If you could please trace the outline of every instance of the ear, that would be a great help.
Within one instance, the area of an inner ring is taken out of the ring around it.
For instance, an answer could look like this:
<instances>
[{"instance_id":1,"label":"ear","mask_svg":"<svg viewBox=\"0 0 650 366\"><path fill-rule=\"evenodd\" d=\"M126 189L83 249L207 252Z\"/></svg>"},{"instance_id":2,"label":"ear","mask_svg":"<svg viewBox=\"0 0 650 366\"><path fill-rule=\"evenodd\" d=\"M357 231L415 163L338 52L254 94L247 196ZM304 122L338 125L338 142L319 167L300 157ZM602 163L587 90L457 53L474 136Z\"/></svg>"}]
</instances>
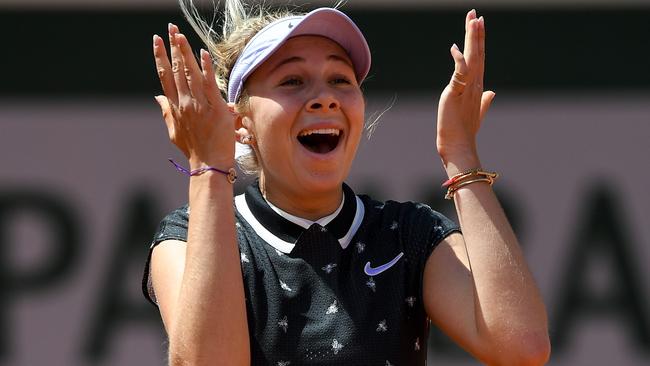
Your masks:
<instances>
[{"instance_id":1,"label":"ear","mask_svg":"<svg viewBox=\"0 0 650 366\"><path fill-rule=\"evenodd\" d=\"M231 102L227 102L229 103L226 103L228 108L231 113L236 114L237 112L236 113L235 103Z\"/></svg>"},{"instance_id":2,"label":"ear","mask_svg":"<svg viewBox=\"0 0 650 366\"><path fill-rule=\"evenodd\" d=\"M249 118L243 114L237 112L234 103L230 102L227 104L229 109L232 114L236 116L235 123L235 135L236 141L241 143L244 137L252 135L250 128L252 124Z\"/></svg>"}]
</instances>

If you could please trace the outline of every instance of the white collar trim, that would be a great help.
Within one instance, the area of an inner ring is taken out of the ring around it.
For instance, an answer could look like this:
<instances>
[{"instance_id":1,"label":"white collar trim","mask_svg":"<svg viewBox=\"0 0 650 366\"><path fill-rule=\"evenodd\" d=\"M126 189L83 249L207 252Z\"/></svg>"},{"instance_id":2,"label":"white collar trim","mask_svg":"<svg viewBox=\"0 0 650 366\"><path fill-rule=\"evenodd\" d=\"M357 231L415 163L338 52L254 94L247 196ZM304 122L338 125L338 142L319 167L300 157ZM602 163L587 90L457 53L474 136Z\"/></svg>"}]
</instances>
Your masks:
<instances>
[{"instance_id":1,"label":"white collar trim","mask_svg":"<svg viewBox=\"0 0 650 366\"><path fill-rule=\"evenodd\" d=\"M291 222L306 229L308 229L311 225L315 223L320 225L325 226L331 222L340 212L343 207L345 201L345 197L343 197L341 203L337 209L333 213L315 221L308 220L291 214L277 207L270 202L264 197L265 200L270 207L279 215Z\"/></svg>"},{"instance_id":2,"label":"white collar trim","mask_svg":"<svg viewBox=\"0 0 650 366\"><path fill-rule=\"evenodd\" d=\"M295 243L285 241L276 236L268 230L257 220L248 206L244 193L235 197L235 205L238 211L249 224L257 234L262 239L276 249L283 253L287 254L291 252L295 246ZM343 237L338 239L342 249L346 249L363 221L365 211L363 203L359 197L355 195L356 203L356 212L352 223L347 233ZM333 214L324 217L314 223L320 223L319 221L327 221L322 226L332 221L340 212L343 206L343 201L341 205ZM288 220L304 228L308 228L311 224L306 227L299 223L287 217L276 211L279 214ZM313 224L314 222L291 215L293 217ZM270 206L275 210L276 208L269 203ZM290 214L285 212L286 216Z\"/></svg>"}]
</instances>

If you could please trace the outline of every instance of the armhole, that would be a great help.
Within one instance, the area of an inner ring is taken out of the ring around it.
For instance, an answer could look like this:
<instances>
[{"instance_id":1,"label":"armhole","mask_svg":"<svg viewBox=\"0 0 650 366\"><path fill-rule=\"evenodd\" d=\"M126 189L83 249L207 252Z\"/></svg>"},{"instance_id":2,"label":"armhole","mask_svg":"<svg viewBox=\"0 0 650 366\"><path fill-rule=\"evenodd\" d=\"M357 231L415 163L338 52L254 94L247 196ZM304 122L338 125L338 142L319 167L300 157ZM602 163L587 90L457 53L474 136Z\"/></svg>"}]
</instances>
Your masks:
<instances>
[{"instance_id":1,"label":"armhole","mask_svg":"<svg viewBox=\"0 0 650 366\"><path fill-rule=\"evenodd\" d=\"M149 302L158 307L158 303L153 286L150 269L153 250L159 243L168 240L175 240L186 241L187 231L187 226L189 211L189 207L186 205L176 209L163 218L154 234L154 238L149 246L148 252L143 273L141 289L144 296Z\"/></svg>"},{"instance_id":2,"label":"armhole","mask_svg":"<svg viewBox=\"0 0 650 366\"><path fill-rule=\"evenodd\" d=\"M426 234L425 242L426 247L424 248L425 252L419 275L420 287L418 293L419 298L422 300L422 306L424 306L424 297L423 293L424 281L424 275L427 263L433 252L439 245L443 241L452 234L457 233L462 234L460 227L453 221L442 214L434 210L427 206L427 209L431 211L428 214L433 216L436 222L431 225L429 230Z\"/></svg>"},{"instance_id":3,"label":"armhole","mask_svg":"<svg viewBox=\"0 0 650 366\"><path fill-rule=\"evenodd\" d=\"M158 307L158 303L155 294L152 281L150 269L151 261L153 250L157 243L153 242L150 246L147 257L145 265L143 277L142 282L142 290L143 294L148 301L155 306Z\"/></svg>"}]
</instances>

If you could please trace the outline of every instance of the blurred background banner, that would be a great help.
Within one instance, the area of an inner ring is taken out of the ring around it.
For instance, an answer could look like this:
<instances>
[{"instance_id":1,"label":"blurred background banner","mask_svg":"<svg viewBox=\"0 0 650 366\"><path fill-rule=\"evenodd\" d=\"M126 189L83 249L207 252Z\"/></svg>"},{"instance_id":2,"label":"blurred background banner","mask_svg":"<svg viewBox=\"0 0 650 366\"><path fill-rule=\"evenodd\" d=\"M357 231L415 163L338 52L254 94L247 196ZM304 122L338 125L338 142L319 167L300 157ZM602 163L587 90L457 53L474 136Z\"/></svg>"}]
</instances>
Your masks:
<instances>
[{"instance_id":1,"label":"blurred background banner","mask_svg":"<svg viewBox=\"0 0 650 366\"><path fill-rule=\"evenodd\" d=\"M638 0L514 1L390 1L352 0L344 7L365 33L372 49L373 67L365 85L368 119L385 111L370 140L364 138L348 182L358 193L368 193L380 199L421 201L454 218L455 214L439 186L445 175L434 147L437 99L453 68L449 48L453 42L462 44L464 13L475 6L486 19L487 35L486 86L498 93L478 138L483 166L503 173L495 188L519 237L548 308L553 346L552 365L648 365L650 361L650 198L648 194L650 142L650 2ZM161 93L151 55L152 34L164 34L170 20L191 34L173 0L90 1L0 0L0 23L6 37L0 63L0 365L164 365L167 345L157 310L143 299L139 287L148 244L162 215L187 201L187 181L165 160L169 157L184 160L170 143L154 95ZM477 364L434 329L429 344L429 364L451 365ZM312 1L306 9L334 2Z\"/></svg>"},{"instance_id":2,"label":"blurred background banner","mask_svg":"<svg viewBox=\"0 0 650 366\"><path fill-rule=\"evenodd\" d=\"M398 5L394 0L347 0L346 8L355 7L366 8L379 6L392 8L405 7L428 8L457 7L467 7L500 6L512 8L523 8L547 6L559 7L563 8L580 6L595 7L648 6L647 0L530 0L523 1L519 0L401 0ZM78 8L145 8L149 9L162 8L177 8L177 0L55 0L3 0L4 7L28 8L33 7L65 8L69 7ZM324 6L333 6L337 1L317 0L301 2L294 1L295 4L305 4L311 7ZM217 0L193 0L197 4L211 5L220 2ZM286 5L288 1L278 0L266 0L265 4L273 4Z\"/></svg>"}]
</instances>

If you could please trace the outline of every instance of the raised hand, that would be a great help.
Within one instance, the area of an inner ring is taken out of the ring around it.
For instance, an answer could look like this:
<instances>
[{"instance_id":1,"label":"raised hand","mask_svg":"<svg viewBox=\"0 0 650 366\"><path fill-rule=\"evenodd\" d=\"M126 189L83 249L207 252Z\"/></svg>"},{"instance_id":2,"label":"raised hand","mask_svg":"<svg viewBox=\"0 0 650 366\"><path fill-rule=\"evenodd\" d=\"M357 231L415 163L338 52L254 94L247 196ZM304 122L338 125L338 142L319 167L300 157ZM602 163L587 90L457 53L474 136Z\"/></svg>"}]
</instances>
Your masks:
<instances>
[{"instance_id":1,"label":"raised hand","mask_svg":"<svg viewBox=\"0 0 650 366\"><path fill-rule=\"evenodd\" d=\"M465 25L466 32L463 52L462 53L454 43L450 50L456 66L450 82L443 91L439 102L437 128L437 149L444 162L460 160L460 165L478 165L476 138L481 122L495 95L492 91L483 91L485 48L485 25L483 17L477 18L476 11L471 9L466 16Z\"/></svg>"},{"instance_id":2,"label":"raised hand","mask_svg":"<svg viewBox=\"0 0 650 366\"><path fill-rule=\"evenodd\" d=\"M184 153L193 169L208 165L227 168L231 166L234 158L235 134L235 115L223 99L217 86L211 58L208 52L202 49L200 53L200 69L193 54L187 38L180 33L177 26L169 24L169 40L171 48L171 63L163 41L158 35L153 35L153 49L156 66L164 94L155 97L161 108L171 141Z\"/></svg>"}]
</instances>

